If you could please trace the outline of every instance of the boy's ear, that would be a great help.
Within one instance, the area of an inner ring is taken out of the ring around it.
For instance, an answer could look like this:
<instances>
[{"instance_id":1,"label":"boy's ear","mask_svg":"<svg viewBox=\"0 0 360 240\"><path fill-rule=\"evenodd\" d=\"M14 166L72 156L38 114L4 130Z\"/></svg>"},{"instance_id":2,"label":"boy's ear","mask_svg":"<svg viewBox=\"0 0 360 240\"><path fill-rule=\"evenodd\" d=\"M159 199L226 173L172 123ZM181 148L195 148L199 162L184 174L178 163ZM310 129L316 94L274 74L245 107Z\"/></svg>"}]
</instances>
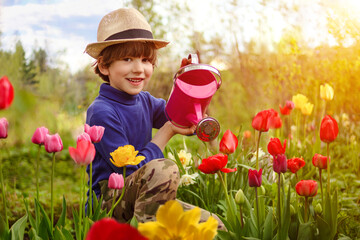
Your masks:
<instances>
[{"instance_id":1,"label":"boy's ear","mask_svg":"<svg viewBox=\"0 0 360 240\"><path fill-rule=\"evenodd\" d=\"M109 76L109 71L107 67L104 66L102 62L103 62L103 58L102 56L98 58L97 62L99 70L102 74L107 76L108 74Z\"/></svg>"}]
</instances>

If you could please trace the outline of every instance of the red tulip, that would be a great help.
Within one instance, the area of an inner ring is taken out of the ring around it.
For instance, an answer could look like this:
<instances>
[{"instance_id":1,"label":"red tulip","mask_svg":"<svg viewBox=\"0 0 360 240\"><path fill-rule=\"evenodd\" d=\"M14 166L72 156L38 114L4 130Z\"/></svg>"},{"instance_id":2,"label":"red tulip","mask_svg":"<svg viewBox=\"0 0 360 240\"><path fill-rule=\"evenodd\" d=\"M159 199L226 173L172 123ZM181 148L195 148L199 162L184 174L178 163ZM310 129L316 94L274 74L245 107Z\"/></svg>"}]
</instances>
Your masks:
<instances>
[{"instance_id":1,"label":"red tulip","mask_svg":"<svg viewBox=\"0 0 360 240\"><path fill-rule=\"evenodd\" d=\"M104 218L100 220L95 222L92 226L88 232L86 236L86 240L110 240L117 239L138 240L148 240L148 239L140 234L137 229L128 224L124 223L119 223L115 220L110 218Z\"/></svg>"},{"instance_id":2,"label":"red tulip","mask_svg":"<svg viewBox=\"0 0 360 240\"><path fill-rule=\"evenodd\" d=\"M277 173L285 173L287 170L287 159L285 155L286 154L277 154L279 155L274 155L273 164L273 170Z\"/></svg>"},{"instance_id":3,"label":"red tulip","mask_svg":"<svg viewBox=\"0 0 360 240\"><path fill-rule=\"evenodd\" d=\"M91 139L90 135L85 132L83 133L79 135L78 134L77 141L77 142L81 140L85 140L91 142L92 142Z\"/></svg>"},{"instance_id":4,"label":"red tulip","mask_svg":"<svg viewBox=\"0 0 360 240\"><path fill-rule=\"evenodd\" d=\"M254 170L249 169L248 174L248 179L250 188L251 187L260 187L262 183L262 169L258 170L260 171Z\"/></svg>"},{"instance_id":5,"label":"red tulip","mask_svg":"<svg viewBox=\"0 0 360 240\"><path fill-rule=\"evenodd\" d=\"M236 168L232 169L226 168L225 167L228 161L228 156L223 154L217 154L204 159L203 159L201 164L199 165L198 169L202 172L206 174L213 174L217 172L219 170L225 173L234 172L236 171Z\"/></svg>"},{"instance_id":6,"label":"red tulip","mask_svg":"<svg viewBox=\"0 0 360 240\"><path fill-rule=\"evenodd\" d=\"M259 112L258 112L256 116L253 118L252 123L252 127L257 130L262 132L266 132L269 130L270 126L270 118L272 117L273 113L269 110L264 110Z\"/></svg>"},{"instance_id":7,"label":"red tulip","mask_svg":"<svg viewBox=\"0 0 360 240\"><path fill-rule=\"evenodd\" d=\"M269 109L269 110L271 113L271 117L269 119L269 125L271 129L274 129L281 128L282 124L282 121L278 113L278 112L273 109Z\"/></svg>"},{"instance_id":8,"label":"red tulip","mask_svg":"<svg viewBox=\"0 0 360 240\"><path fill-rule=\"evenodd\" d=\"M77 143L77 148L69 147L69 153L71 157L75 162L76 164L81 165L86 165L90 164L93 160L95 156L96 152L94 145L89 141L84 139L80 139Z\"/></svg>"},{"instance_id":9,"label":"red tulip","mask_svg":"<svg viewBox=\"0 0 360 240\"><path fill-rule=\"evenodd\" d=\"M3 138L7 138L8 134L8 122L6 118L1 118L0 121L0 139Z\"/></svg>"},{"instance_id":10,"label":"red tulip","mask_svg":"<svg viewBox=\"0 0 360 240\"><path fill-rule=\"evenodd\" d=\"M320 154L317 154L317 153L313 156L312 161L312 162L314 166L319 168L320 169L327 169L327 157ZM330 159L329 160L330 162Z\"/></svg>"},{"instance_id":11,"label":"red tulip","mask_svg":"<svg viewBox=\"0 0 360 240\"><path fill-rule=\"evenodd\" d=\"M31 140L34 144L43 145L44 145L45 140L46 136L49 132L49 130L45 127L40 127L36 129L33 135Z\"/></svg>"},{"instance_id":12,"label":"red tulip","mask_svg":"<svg viewBox=\"0 0 360 240\"><path fill-rule=\"evenodd\" d=\"M305 166L305 160L304 162L303 158L291 158L293 159L288 159L287 162L287 168L293 173L295 173L300 169Z\"/></svg>"},{"instance_id":13,"label":"red tulip","mask_svg":"<svg viewBox=\"0 0 360 240\"><path fill-rule=\"evenodd\" d=\"M228 129L224 134L220 142L219 147L219 151L225 154L229 154L234 153L238 145L238 140L236 136Z\"/></svg>"},{"instance_id":14,"label":"red tulip","mask_svg":"<svg viewBox=\"0 0 360 240\"><path fill-rule=\"evenodd\" d=\"M296 184L295 188L298 195L306 197L312 197L316 196L318 188L318 185L316 181L312 180L301 180Z\"/></svg>"},{"instance_id":15,"label":"red tulip","mask_svg":"<svg viewBox=\"0 0 360 240\"><path fill-rule=\"evenodd\" d=\"M11 83L6 76L3 76L0 80L0 109L5 109L9 107L12 103L14 98L14 91L13 87Z\"/></svg>"},{"instance_id":16,"label":"red tulip","mask_svg":"<svg viewBox=\"0 0 360 240\"><path fill-rule=\"evenodd\" d=\"M123 175L113 172L109 177L108 184L108 188L113 189L122 189L124 185L124 180Z\"/></svg>"},{"instance_id":17,"label":"red tulip","mask_svg":"<svg viewBox=\"0 0 360 240\"><path fill-rule=\"evenodd\" d=\"M286 103L284 107L283 107L280 105L279 104L280 112L283 116L284 115L288 115L292 112L291 111L295 106L293 102L291 101L286 101Z\"/></svg>"},{"instance_id":18,"label":"red tulip","mask_svg":"<svg viewBox=\"0 0 360 240\"><path fill-rule=\"evenodd\" d=\"M329 143L335 140L338 134L338 125L335 119L333 118L329 115L327 115L322 119L320 129L320 137L321 141L326 142L324 143Z\"/></svg>"},{"instance_id":19,"label":"red tulip","mask_svg":"<svg viewBox=\"0 0 360 240\"><path fill-rule=\"evenodd\" d=\"M105 128L101 126L96 126L94 125L90 127L88 124L85 124L84 126L84 130L88 135L89 133L92 142L95 143L100 142L103 136Z\"/></svg>"},{"instance_id":20,"label":"red tulip","mask_svg":"<svg viewBox=\"0 0 360 240\"><path fill-rule=\"evenodd\" d=\"M267 146L268 151L271 155L275 156L279 154L285 154L286 148L286 144L287 140L285 138L283 145L281 143L279 139L280 138L271 138Z\"/></svg>"},{"instance_id":21,"label":"red tulip","mask_svg":"<svg viewBox=\"0 0 360 240\"><path fill-rule=\"evenodd\" d=\"M61 139L58 133L57 133L53 135L46 134L44 145L45 145L45 150L49 153L62 151L63 147L63 144Z\"/></svg>"}]
</instances>

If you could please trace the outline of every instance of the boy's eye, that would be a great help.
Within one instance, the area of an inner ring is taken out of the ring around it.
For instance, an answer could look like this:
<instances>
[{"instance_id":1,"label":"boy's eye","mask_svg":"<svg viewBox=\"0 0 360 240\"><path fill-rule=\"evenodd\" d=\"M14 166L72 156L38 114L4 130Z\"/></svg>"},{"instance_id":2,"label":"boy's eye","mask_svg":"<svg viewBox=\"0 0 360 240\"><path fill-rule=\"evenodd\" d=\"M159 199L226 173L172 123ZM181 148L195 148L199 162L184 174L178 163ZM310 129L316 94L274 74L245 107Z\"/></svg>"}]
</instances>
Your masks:
<instances>
[{"instance_id":1,"label":"boy's eye","mask_svg":"<svg viewBox=\"0 0 360 240\"><path fill-rule=\"evenodd\" d=\"M143 58L142 61L145 62L150 62L150 59L146 58Z\"/></svg>"},{"instance_id":2,"label":"boy's eye","mask_svg":"<svg viewBox=\"0 0 360 240\"><path fill-rule=\"evenodd\" d=\"M131 58L124 58L121 60L128 62L132 61L131 60Z\"/></svg>"}]
</instances>

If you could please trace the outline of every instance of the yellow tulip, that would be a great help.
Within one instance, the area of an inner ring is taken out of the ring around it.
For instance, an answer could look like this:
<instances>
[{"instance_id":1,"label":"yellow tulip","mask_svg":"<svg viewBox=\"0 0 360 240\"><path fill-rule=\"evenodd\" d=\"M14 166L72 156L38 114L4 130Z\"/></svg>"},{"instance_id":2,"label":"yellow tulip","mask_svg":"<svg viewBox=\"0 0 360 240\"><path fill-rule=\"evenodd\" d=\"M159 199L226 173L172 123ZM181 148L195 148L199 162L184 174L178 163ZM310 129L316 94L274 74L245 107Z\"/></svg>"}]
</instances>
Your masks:
<instances>
[{"instance_id":1,"label":"yellow tulip","mask_svg":"<svg viewBox=\"0 0 360 240\"><path fill-rule=\"evenodd\" d=\"M138 228L139 232L150 240L166 240L170 239L189 240L203 240L214 239L217 233L217 228L218 224L216 219L210 216L206 222L199 224L201 213L200 209L196 207L188 211L184 212L180 203L175 200L171 200L159 207L156 216L157 221L153 222L139 223Z\"/></svg>"},{"instance_id":2,"label":"yellow tulip","mask_svg":"<svg viewBox=\"0 0 360 240\"><path fill-rule=\"evenodd\" d=\"M326 83L327 84L321 85L320 86L320 95L321 99L327 100L328 101L332 100L334 96L334 92L333 88L330 85Z\"/></svg>"},{"instance_id":3,"label":"yellow tulip","mask_svg":"<svg viewBox=\"0 0 360 240\"><path fill-rule=\"evenodd\" d=\"M301 94L297 94L292 97L292 101L297 109L302 109L303 106L308 102L308 98L305 96Z\"/></svg>"},{"instance_id":4,"label":"yellow tulip","mask_svg":"<svg viewBox=\"0 0 360 240\"><path fill-rule=\"evenodd\" d=\"M135 156L139 153L138 152L137 150L136 152L134 146L130 145L127 145L120 147L113 152L110 153L111 157L110 160L114 165L118 167L122 167L128 165L138 165L141 161L145 159L145 157L143 156Z\"/></svg>"},{"instance_id":5,"label":"yellow tulip","mask_svg":"<svg viewBox=\"0 0 360 240\"><path fill-rule=\"evenodd\" d=\"M304 104L302 108L301 109L302 114L305 115L311 115L311 114L313 110L314 104L312 104L309 102L305 104Z\"/></svg>"}]
</instances>

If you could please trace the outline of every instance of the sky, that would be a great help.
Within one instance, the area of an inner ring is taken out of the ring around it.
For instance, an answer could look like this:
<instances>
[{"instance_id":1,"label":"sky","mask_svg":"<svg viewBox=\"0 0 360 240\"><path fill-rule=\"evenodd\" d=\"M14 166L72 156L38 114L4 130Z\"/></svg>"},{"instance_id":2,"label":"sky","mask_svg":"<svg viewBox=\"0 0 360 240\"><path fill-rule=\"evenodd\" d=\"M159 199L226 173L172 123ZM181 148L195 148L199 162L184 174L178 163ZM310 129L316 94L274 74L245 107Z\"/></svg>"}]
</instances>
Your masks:
<instances>
[{"instance_id":1,"label":"sky","mask_svg":"<svg viewBox=\"0 0 360 240\"><path fill-rule=\"evenodd\" d=\"M84 51L87 44L96 41L96 33L99 22L104 15L111 11L124 6L122 0L0 0L0 15L1 47L7 50L13 50L17 40L21 40L27 54L31 54L31 49L40 47L45 49L50 55L50 59L58 59L65 65L69 66L70 71L74 72L93 61ZM256 0L237 1L240 7L236 9L228 9L232 6L221 1L211 0L181 0L188 3L192 18L189 27L193 30L199 30L210 36L220 32L224 38L233 39L233 33L221 33L221 21L230 17L225 14L218 15L227 11L233 11L237 17L237 24L243 28L242 35L237 37L244 42L249 41L258 34L256 25L260 20L255 13L263 10ZM313 0L302 0L303 6L298 15L290 21L303 21L304 31L310 39L318 35L324 35L322 31L326 31L326 29L319 30L319 26L323 28L325 23L320 20L325 17L313 5ZM269 29L267 36L258 36L258 38L268 37L275 41L279 39L288 22L284 22L284 19L270 8L266 14L269 19L270 26L264 26ZM360 0L316 0L349 7L355 14L359 14ZM288 0L289 4L297 0ZM175 48L187 47L183 46L175 46ZM169 0L164 0L165 5ZM58 65L62 63L52 62Z\"/></svg>"}]
</instances>

